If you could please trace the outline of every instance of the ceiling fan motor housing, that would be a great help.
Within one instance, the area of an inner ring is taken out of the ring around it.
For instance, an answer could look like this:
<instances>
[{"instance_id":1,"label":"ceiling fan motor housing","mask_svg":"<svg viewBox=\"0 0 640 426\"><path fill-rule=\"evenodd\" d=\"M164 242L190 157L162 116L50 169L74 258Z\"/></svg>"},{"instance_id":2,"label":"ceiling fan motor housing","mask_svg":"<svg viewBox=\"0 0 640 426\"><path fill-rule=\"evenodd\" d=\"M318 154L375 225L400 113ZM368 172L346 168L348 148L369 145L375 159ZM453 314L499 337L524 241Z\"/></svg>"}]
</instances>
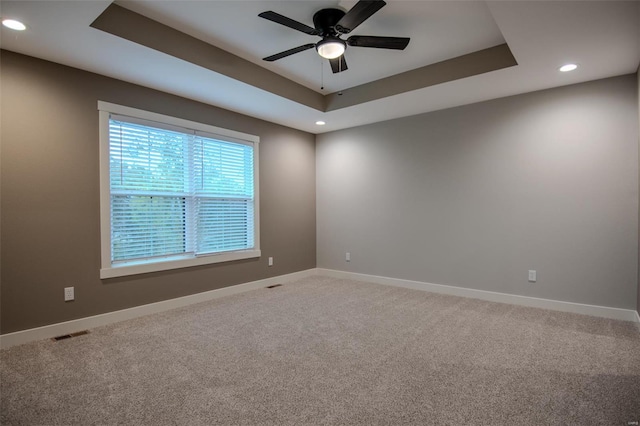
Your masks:
<instances>
[{"instance_id":1,"label":"ceiling fan motor housing","mask_svg":"<svg viewBox=\"0 0 640 426\"><path fill-rule=\"evenodd\" d=\"M338 28L335 28L336 25L345 14L344 10L329 8L323 9L315 13L313 17L313 22L316 29L321 32L322 37L333 36L338 36L339 30Z\"/></svg>"}]
</instances>

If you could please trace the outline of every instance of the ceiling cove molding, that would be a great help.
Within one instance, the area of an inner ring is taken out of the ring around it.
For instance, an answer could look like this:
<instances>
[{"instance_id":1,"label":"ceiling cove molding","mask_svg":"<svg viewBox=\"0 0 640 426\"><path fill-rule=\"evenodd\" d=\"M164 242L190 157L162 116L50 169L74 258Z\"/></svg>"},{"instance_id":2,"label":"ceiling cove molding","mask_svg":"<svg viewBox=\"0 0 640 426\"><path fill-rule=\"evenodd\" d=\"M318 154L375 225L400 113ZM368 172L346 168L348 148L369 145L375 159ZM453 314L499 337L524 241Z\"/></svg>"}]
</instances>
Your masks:
<instances>
[{"instance_id":1,"label":"ceiling cove molding","mask_svg":"<svg viewBox=\"0 0 640 426\"><path fill-rule=\"evenodd\" d=\"M331 111L353 106L367 102L456 80L506 68L518 65L507 43L492 47L405 72L326 95L326 102L325 111Z\"/></svg>"},{"instance_id":2,"label":"ceiling cove molding","mask_svg":"<svg viewBox=\"0 0 640 426\"><path fill-rule=\"evenodd\" d=\"M90 26L94 28L202 67L322 112L333 111L415 90L514 66L518 64L506 43L429 65L326 95L321 94L224 50L118 5L112 2Z\"/></svg>"},{"instance_id":3,"label":"ceiling cove molding","mask_svg":"<svg viewBox=\"0 0 640 426\"><path fill-rule=\"evenodd\" d=\"M113 3L90 25L92 27L202 67L298 103L320 111L324 111L324 99L323 95L224 50L132 11Z\"/></svg>"}]
</instances>

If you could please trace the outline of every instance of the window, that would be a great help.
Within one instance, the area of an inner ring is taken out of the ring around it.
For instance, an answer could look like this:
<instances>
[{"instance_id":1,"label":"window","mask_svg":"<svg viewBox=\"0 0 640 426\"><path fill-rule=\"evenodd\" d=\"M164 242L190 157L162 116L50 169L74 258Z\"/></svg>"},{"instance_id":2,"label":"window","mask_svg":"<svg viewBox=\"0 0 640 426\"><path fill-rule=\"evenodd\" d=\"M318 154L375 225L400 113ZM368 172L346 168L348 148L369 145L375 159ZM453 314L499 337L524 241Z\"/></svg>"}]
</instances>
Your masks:
<instances>
[{"instance_id":1,"label":"window","mask_svg":"<svg viewBox=\"0 0 640 426\"><path fill-rule=\"evenodd\" d=\"M258 169L258 137L185 120L103 102L99 102L100 119L102 259L101 278L106 278L256 257L260 257L259 240Z\"/></svg>"}]
</instances>

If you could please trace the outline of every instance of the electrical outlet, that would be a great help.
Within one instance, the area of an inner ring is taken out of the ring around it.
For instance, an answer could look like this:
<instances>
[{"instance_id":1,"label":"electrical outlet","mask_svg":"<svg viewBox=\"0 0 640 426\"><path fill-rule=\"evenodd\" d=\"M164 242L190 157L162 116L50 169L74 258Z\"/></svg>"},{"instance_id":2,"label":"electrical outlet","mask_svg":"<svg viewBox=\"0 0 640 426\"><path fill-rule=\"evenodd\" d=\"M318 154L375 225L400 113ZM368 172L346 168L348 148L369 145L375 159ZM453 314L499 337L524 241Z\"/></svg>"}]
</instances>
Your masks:
<instances>
[{"instance_id":1,"label":"electrical outlet","mask_svg":"<svg viewBox=\"0 0 640 426\"><path fill-rule=\"evenodd\" d=\"M269 257L268 260L268 266L273 266L273 257Z\"/></svg>"},{"instance_id":2,"label":"electrical outlet","mask_svg":"<svg viewBox=\"0 0 640 426\"><path fill-rule=\"evenodd\" d=\"M345 258L346 261L349 262L350 262L351 259L350 252L347 252Z\"/></svg>"},{"instance_id":3,"label":"electrical outlet","mask_svg":"<svg viewBox=\"0 0 640 426\"><path fill-rule=\"evenodd\" d=\"M64 300L67 301L72 301L75 299L74 292L74 287L68 287L64 288Z\"/></svg>"},{"instance_id":4,"label":"electrical outlet","mask_svg":"<svg viewBox=\"0 0 640 426\"><path fill-rule=\"evenodd\" d=\"M536 282L537 278L537 275L536 270L529 270L528 273L528 281L531 282Z\"/></svg>"}]
</instances>

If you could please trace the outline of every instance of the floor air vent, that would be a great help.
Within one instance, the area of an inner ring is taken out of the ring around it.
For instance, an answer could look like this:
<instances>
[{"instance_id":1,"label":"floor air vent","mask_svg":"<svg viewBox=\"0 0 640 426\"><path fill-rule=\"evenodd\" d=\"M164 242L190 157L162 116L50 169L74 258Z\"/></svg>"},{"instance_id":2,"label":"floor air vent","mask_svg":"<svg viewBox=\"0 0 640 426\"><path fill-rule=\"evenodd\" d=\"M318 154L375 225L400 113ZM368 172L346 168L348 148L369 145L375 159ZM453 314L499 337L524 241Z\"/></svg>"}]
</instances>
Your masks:
<instances>
[{"instance_id":1,"label":"floor air vent","mask_svg":"<svg viewBox=\"0 0 640 426\"><path fill-rule=\"evenodd\" d=\"M58 336L51 339L54 341L58 341L66 339L83 335L89 334L89 332L88 330L85 330L81 331L69 334Z\"/></svg>"},{"instance_id":2,"label":"floor air vent","mask_svg":"<svg viewBox=\"0 0 640 426\"><path fill-rule=\"evenodd\" d=\"M276 285L267 286L266 288L270 289L282 286L282 284L274 284Z\"/></svg>"}]
</instances>

